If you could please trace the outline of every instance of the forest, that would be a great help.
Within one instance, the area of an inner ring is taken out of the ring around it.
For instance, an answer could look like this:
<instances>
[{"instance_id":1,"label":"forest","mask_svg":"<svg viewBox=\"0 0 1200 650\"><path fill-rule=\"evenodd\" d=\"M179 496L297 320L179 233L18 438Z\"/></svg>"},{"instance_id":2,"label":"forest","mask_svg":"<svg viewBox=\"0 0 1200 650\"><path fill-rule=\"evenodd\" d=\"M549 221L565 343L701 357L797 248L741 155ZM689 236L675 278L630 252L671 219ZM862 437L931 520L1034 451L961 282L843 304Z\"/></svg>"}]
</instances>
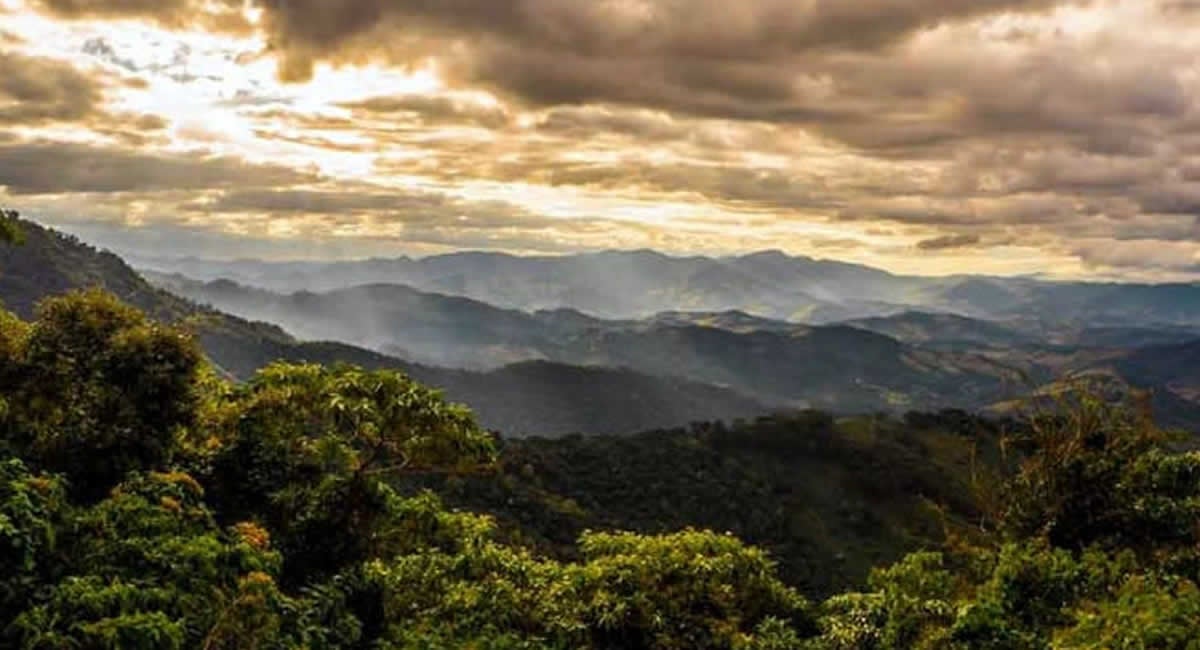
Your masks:
<instances>
[{"instance_id":1,"label":"forest","mask_svg":"<svg viewBox=\"0 0 1200 650\"><path fill-rule=\"evenodd\" d=\"M986 431L967 417L956 432L923 439L918 433L956 418L917 415L870 430L840 427L816 413L658 434L708 460L733 456L745 468L756 454L841 464L857 475L887 474L914 449L939 458L948 434L979 450L951 483L936 468L922 474L897 466L901 484L878 482L875 497L916 488L940 517L941 533L927 531L927 543L873 569L858 584L814 583L796 561L802 549L786 549L788 563L724 530L686 525L687 513L704 509L673 492L678 478L665 477L643 523L596 477L609 469L555 470L555 457L587 457L585 438L558 441L566 450L504 440L478 426L472 414L395 370L279 363L238 384L213 370L191 333L156 322L105 292L90 290L45 299L29 322L6 312L0 322L0 646L19 648L626 648L667 649L1200 648L1200 453L1156 426L1138 398L1115 403L1081 393L1063 396L1067 407ZM511 474L556 499L556 512L591 511L574 541L548 537L553 523L530 524L487 504L472 485L498 485L522 494ZM730 486L710 507L754 511L756 497L804 501L804 491L758 473L760 492ZM864 457L866 435L899 440L888 454ZM760 524L732 521L732 526L771 542ZM674 505L686 512L676 519L662 515ZM642 480L647 470L634 468L627 480Z\"/></svg>"}]
</instances>

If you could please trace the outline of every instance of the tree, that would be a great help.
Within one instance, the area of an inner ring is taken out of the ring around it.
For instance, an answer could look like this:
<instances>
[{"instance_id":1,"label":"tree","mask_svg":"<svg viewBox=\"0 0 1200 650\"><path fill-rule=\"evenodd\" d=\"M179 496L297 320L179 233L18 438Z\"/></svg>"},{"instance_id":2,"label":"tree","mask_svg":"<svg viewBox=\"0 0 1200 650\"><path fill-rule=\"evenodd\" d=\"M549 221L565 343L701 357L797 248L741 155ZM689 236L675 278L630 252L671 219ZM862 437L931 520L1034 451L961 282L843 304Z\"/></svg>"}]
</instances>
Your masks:
<instances>
[{"instance_id":1,"label":"tree","mask_svg":"<svg viewBox=\"0 0 1200 650\"><path fill-rule=\"evenodd\" d=\"M760 550L747 547L730 536L697 531L661 536L591 533L579 540L585 559L576 565L538 559L527 551L509 548L492 540L488 521L464 515L447 515L457 517L458 543L450 547L430 548L371 563L368 572L384 593L387 647L416 648L461 645L502 648L578 648L646 650L687 650L771 648L771 644L795 641L813 630L806 601L776 578L773 565Z\"/></svg>"},{"instance_id":2,"label":"tree","mask_svg":"<svg viewBox=\"0 0 1200 650\"><path fill-rule=\"evenodd\" d=\"M174 451L180 430L194 423L199 399L197 383L204 359L193 339L182 331L148 321L142 313L99 290L87 290L49 299L39 305L37 319L30 327L16 325L11 315L0 316L0 383L11 404L6 419L7 437L43 468L66 475L75 494L91 499L100 498L129 471L163 469Z\"/></svg>"},{"instance_id":3,"label":"tree","mask_svg":"<svg viewBox=\"0 0 1200 650\"><path fill-rule=\"evenodd\" d=\"M1171 437L1155 425L1144 395L1137 394L1116 402L1088 389L1085 385L1060 398L1053 412L1034 415L1027 430L1014 443L1026 453L1016 474L1002 486L1000 509L994 516L999 531L1012 539L1044 537L1052 546L1080 551L1095 544L1110 548L1130 548L1148 552L1163 544L1191 546L1200 541L1200 500L1200 455L1174 453L1166 447Z\"/></svg>"},{"instance_id":4,"label":"tree","mask_svg":"<svg viewBox=\"0 0 1200 650\"><path fill-rule=\"evenodd\" d=\"M20 226L20 217L18 212L0 207L0 243L4 243L12 245L19 245L24 243L25 239L24 233Z\"/></svg>"},{"instance_id":5,"label":"tree","mask_svg":"<svg viewBox=\"0 0 1200 650\"><path fill-rule=\"evenodd\" d=\"M429 471L466 471L491 462L495 454L491 436L479 429L469 411L447 403L437 394L396 371L367 371L352 367L276 364L261 371L253 380L230 393L217 425L219 435L229 441L213 461L214 500L224 517L237 519L256 514L262 517L288 555L285 578L295 585L331 575L347 566L387 552L391 537L384 533L390 525L395 497L385 480L399 473Z\"/></svg>"},{"instance_id":6,"label":"tree","mask_svg":"<svg viewBox=\"0 0 1200 650\"><path fill-rule=\"evenodd\" d=\"M1027 648L1156 648L1190 650L1200 647L1200 634L1195 627L1200 559L1200 454L1171 451L1168 438L1136 402L1111 402L1083 390L1059 402L1059 410L1032 418L1018 442L1025 455L997 491L1003 496L989 531L953 545L946 554L916 554L890 569L876 572L869 592L836 596L821 606L822 635L809 644L813 649L846 648L897 650L901 648L1023 650Z\"/></svg>"},{"instance_id":7,"label":"tree","mask_svg":"<svg viewBox=\"0 0 1200 650\"><path fill-rule=\"evenodd\" d=\"M199 648L220 649L274 647L287 636L284 621L291 604L274 583L280 560L266 538L247 526L220 531L202 500L203 490L189 475L177 473L133 474L106 499L78 513L65 531L63 574L23 604L26 609L14 618L8 632L10 640L28 648Z\"/></svg>"},{"instance_id":8,"label":"tree","mask_svg":"<svg viewBox=\"0 0 1200 650\"><path fill-rule=\"evenodd\" d=\"M69 514L69 506L61 477L35 474L20 459L5 457L0 462L0 621L10 621L32 600L39 587L55 577L58 534Z\"/></svg>"}]
</instances>

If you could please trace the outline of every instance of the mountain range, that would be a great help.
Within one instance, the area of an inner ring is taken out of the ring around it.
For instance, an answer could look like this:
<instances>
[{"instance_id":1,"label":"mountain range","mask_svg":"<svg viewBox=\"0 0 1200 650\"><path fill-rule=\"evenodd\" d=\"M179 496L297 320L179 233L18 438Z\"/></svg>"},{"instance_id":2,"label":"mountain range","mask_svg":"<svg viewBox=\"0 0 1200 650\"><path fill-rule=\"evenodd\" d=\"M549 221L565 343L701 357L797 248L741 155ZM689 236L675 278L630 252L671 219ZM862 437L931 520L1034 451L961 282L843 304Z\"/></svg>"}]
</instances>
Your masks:
<instances>
[{"instance_id":1,"label":"mountain range","mask_svg":"<svg viewBox=\"0 0 1200 650\"><path fill-rule=\"evenodd\" d=\"M1059 283L1029 278L899 276L868 267L768 252L728 258L672 257L647 250L530 258L488 253L334 263L141 259L139 272L118 257L28 222L28 243L0 252L0 300L26 316L38 298L70 288L102 286L162 319L189 323L219 369L240 378L277 359L399 368L474 408L486 425L510 433L556 435L572 432L621 433L698 421L747 417L772 411L818 408L842 414L961 408L978 411L1003 408L1044 385L1071 373L1104 374L1124 384L1152 388L1170 423L1200 430L1200 380L1180 358L1200 347L1200 287L1192 285L1143 285Z\"/></svg>"},{"instance_id":2,"label":"mountain range","mask_svg":"<svg viewBox=\"0 0 1200 650\"><path fill-rule=\"evenodd\" d=\"M519 361L539 360L578 365L626 368L649 375L695 380L729 388L778 408L821 408L840 413L937 409L951 407L987 410L1069 374L1105 372L1136 385L1157 388L1165 420L1191 428L1200 421L1188 381L1145 371L1156 364L1136 361L1162 347L1185 345L1200 339L1197 331L1181 324L1093 324L1048 310L1021 312L1009 300L996 303L1010 317L991 320L948 312L908 311L823 325L804 324L732 310L716 312L664 311L642 319L602 319L568 307L535 311L506 309L461 296L425 292L400 284L374 284L320 292L306 291L287 294L242 285L227 279L203 282L180 275L148 272L151 281L176 293L244 317L269 321L307 338L334 339L435 365L488 369ZM1068 292L1064 287L990 278L971 280L965 285L1007 287L1007 294ZM1084 295L1073 298L1077 314L1104 291L1140 297L1138 288L1075 285Z\"/></svg>"},{"instance_id":3,"label":"mountain range","mask_svg":"<svg viewBox=\"0 0 1200 650\"><path fill-rule=\"evenodd\" d=\"M843 412L983 405L1007 396L1016 378L1007 368L978 355L919 348L867 330L844 325L810 326L760 319L739 312L705 313L666 313L639 320L603 320L570 310L527 312L499 308L467 298L420 292L407 286L378 284L320 293L306 292L285 295L244 287L227 280L200 283L174 277L152 276L160 285L189 298L247 318L271 321L306 338L339 340L435 364L491 368L515 361L544 360L573 365L626 368L653 376L695 380L728 387L779 407L828 409Z\"/></svg>"},{"instance_id":4,"label":"mountain range","mask_svg":"<svg viewBox=\"0 0 1200 650\"><path fill-rule=\"evenodd\" d=\"M204 281L223 279L280 293L322 292L374 284L405 285L419 291L466 297L502 308L532 311L567 308L605 319L643 319L664 311L709 312L740 311L764 318L812 324L822 324L915 311L950 313L977 319L1023 322L1025 326L1148 327L1200 327L1200 285L1058 282L1026 277L993 277L962 275L943 277L902 276L865 266L769 251L734 257L673 257L655 251L637 250L545 257L523 257L499 253L470 252L414 259L409 257L332 262L132 258L137 269L178 274Z\"/></svg>"}]
</instances>

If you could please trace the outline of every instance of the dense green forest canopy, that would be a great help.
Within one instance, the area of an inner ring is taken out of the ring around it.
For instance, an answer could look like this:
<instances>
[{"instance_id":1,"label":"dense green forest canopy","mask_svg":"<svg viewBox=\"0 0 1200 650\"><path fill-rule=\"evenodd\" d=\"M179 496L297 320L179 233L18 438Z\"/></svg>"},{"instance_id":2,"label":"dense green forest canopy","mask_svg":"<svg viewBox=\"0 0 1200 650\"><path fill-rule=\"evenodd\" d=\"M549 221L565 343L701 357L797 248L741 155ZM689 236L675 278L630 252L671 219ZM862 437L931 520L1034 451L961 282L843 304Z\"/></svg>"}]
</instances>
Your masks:
<instances>
[{"instance_id":1,"label":"dense green forest canopy","mask_svg":"<svg viewBox=\"0 0 1200 650\"><path fill-rule=\"evenodd\" d=\"M804 648L1196 648L1200 607L1200 454L1178 452L1138 409L1079 397L1070 412L1035 420L1011 434L1022 451L1011 463L990 463L995 479L979 478L971 505L979 517L938 546L876 569L861 590L812 601L784 581L771 555L728 534L688 528L657 534L582 532L569 559L548 555L505 534L493 517L447 508L434 493L408 491L413 476L453 477L457 481L504 471L496 437L478 428L471 414L395 371L275 364L243 384L231 384L212 371L189 334L154 322L108 295L94 290L46 300L30 323L6 313L0 319L0 602L0 646L28 648ZM846 445L819 442L833 431L819 415L809 413L806 426L759 426L755 438L735 441L729 428L688 433L719 448L740 444L782 457L832 453ZM564 480L528 461L548 486ZM915 415L906 426L917 430L930 424Z\"/></svg>"}]
</instances>

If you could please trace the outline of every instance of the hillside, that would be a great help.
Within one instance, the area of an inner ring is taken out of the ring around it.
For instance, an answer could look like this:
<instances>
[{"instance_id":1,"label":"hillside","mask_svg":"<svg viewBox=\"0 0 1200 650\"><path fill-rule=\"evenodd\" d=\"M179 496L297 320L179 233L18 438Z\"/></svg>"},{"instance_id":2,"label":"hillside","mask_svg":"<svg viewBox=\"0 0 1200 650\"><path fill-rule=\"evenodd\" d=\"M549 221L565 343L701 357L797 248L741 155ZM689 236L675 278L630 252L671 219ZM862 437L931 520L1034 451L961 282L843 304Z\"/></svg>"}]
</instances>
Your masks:
<instances>
[{"instance_id":1,"label":"hillside","mask_svg":"<svg viewBox=\"0 0 1200 650\"><path fill-rule=\"evenodd\" d=\"M157 285L179 295L239 316L276 323L303 339L341 341L381 351L403 350L410 361L464 368L495 368L508 362L547 358L547 349L570 332L601 325L601 321L557 322L552 318L540 319L524 312L502 309L467 298L422 292L403 285L368 285L321 293L301 292L286 295L240 285L226 279L201 283L181 276L147 275Z\"/></svg>"},{"instance_id":2,"label":"hillside","mask_svg":"<svg viewBox=\"0 0 1200 650\"><path fill-rule=\"evenodd\" d=\"M511 433L563 434L577 432L620 433L683 424L693 420L747 417L769 410L769 405L736 392L691 381L651 377L633 372L573 367L561 364L528 364L481 373L450 370L410 362L348 344L299 341L276 326L247 320L196 304L152 286L117 256L94 249L71 237L26 221L20 222L26 241L22 246L0 248L0 301L21 316L31 317L35 304L45 297L73 289L99 287L165 321L182 323L194 332L215 365L233 377L247 378L260 368L277 360L329 364L344 362L375 368L399 368L427 384L444 389L450 399L472 405L486 426Z\"/></svg>"},{"instance_id":3,"label":"hillside","mask_svg":"<svg viewBox=\"0 0 1200 650\"><path fill-rule=\"evenodd\" d=\"M879 334L843 326L812 327L764 319L736 311L713 313L666 312L644 320L604 320L565 310L530 313L494 307L468 298L427 293L400 285L370 285L319 293L278 294L222 280L203 283L176 276L151 276L157 283L192 299L247 317L275 322L306 337L341 341L385 351L404 350L437 364L491 368L517 359L548 360L564 364L626 368L650 375L705 382L728 387L771 404L824 408L843 413L978 406L1009 398L1023 387L1011 371L982 357L911 347Z\"/></svg>"},{"instance_id":4,"label":"hillside","mask_svg":"<svg viewBox=\"0 0 1200 650\"><path fill-rule=\"evenodd\" d=\"M1165 387L1177 395L1191 399L1200 398L1200 341L1193 341L1186 343L1146 347L1117 360L1114 365L1122 375L1141 385L1156 385Z\"/></svg>"},{"instance_id":5,"label":"hillside","mask_svg":"<svg viewBox=\"0 0 1200 650\"><path fill-rule=\"evenodd\" d=\"M971 497L973 465L993 453L1004 425L949 412L905 421L864 417L838 421L817 411L731 423L699 423L688 429L653 431L620 438L575 436L554 440L536 438L500 441L500 474L445 481L437 478L414 478L401 484L403 488L434 487L451 505L496 515L513 538L569 559L573 540L585 530L617 528L651 534L693 526L729 532L769 551L780 561L780 576L812 596L828 595L865 580L870 567L894 561L910 550L942 543L946 525L961 526L979 514ZM944 507L945 521L933 506Z\"/></svg>"},{"instance_id":6,"label":"hillside","mask_svg":"<svg viewBox=\"0 0 1200 650\"><path fill-rule=\"evenodd\" d=\"M1020 422L992 423L958 412L838 421L816 412L620 437L503 440L479 428L470 413L397 371L279 364L241 385L212 379L196 342L104 292L90 290L49 299L31 324L6 313L0 325L0 640L5 648L327 648L484 648L526 650L858 650L869 648L1144 648L1188 650L1195 645L1200 454L1179 451L1133 403L1080 397L1059 412Z\"/></svg>"},{"instance_id":7,"label":"hillside","mask_svg":"<svg viewBox=\"0 0 1200 650\"><path fill-rule=\"evenodd\" d=\"M972 350L996 348L1007 348L1032 345L1039 340L1035 334L1023 331L1016 326L946 313L908 311L900 314L847 321L844 324L891 337L906 343L952 350Z\"/></svg>"}]
</instances>

